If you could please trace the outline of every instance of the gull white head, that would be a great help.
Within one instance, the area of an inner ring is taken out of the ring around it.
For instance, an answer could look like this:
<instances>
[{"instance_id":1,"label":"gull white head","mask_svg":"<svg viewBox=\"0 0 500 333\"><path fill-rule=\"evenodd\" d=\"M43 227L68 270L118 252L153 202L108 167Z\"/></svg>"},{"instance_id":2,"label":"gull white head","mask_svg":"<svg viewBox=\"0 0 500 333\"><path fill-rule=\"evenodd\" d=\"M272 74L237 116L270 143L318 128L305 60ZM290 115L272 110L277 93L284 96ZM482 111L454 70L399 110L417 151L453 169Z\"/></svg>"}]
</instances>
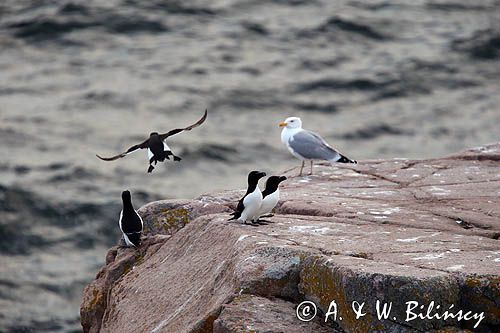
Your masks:
<instances>
[{"instance_id":1,"label":"gull white head","mask_svg":"<svg viewBox=\"0 0 500 333\"><path fill-rule=\"evenodd\" d=\"M289 129L297 129L302 127L302 123L300 118L298 117L288 117L285 121L280 123L279 126L281 127L285 127Z\"/></svg>"}]
</instances>

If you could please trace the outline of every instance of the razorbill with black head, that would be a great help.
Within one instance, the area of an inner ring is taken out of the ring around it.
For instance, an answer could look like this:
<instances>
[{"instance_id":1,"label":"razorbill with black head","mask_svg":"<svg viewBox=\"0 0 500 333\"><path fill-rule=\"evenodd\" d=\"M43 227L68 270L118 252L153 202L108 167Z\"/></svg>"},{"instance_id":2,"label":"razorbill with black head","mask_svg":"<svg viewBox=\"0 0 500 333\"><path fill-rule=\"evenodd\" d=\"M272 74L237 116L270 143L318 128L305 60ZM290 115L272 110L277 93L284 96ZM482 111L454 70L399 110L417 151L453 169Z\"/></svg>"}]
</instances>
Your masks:
<instances>
[{"instance_id":1,"label":"razorbill with black head","mask_svg":"<svg viewBox=\"0 0 500 333\"><path fill-rule=\"evenodd\" d=\"M140 243L141 234L143 229L143 222L141 217L137 213L132 204L130 191L126 190L122 192L123 209L120 214L119 223L119 227L123 234L123 238L127 246L131 246L138 247Z\"/></svg>"},{"instance_id":2,"label":"razorbill with black head","mask_svg":"<svg viewBox=\"0 0 500 333\"><path fill-rule=\"evenodd\" d=\"M261 207L259 213L259 217L270 217L273 215L269 215L277 204L279 200L280 191L279 190L279 184L288 178L284 176L272 176L267 179L265 189L262 193L263 197Z\"/></svg>"},{"instance_id":3,"label":"razorbill with black head","mask_svg":"<svg viewBox=\"0 0 500 333\"><path fill-rule=\"evenodd\" d=\"M310 131L302 129L302 123L300 118L296 117L290 117L279 124L280 127L284 127L281 133L281 141L296 158L302 160L302 164L299 175L301 176L305 164L305 160L310 160L311 165L310 174L312 174L313 160L324 160L328 161L332 164L336 162L341 163L357 163L357 161L348 158L334 149L319 135Z\"/></svg>"},{"instance_id":4,"label":"razorbill with black head","mask_svg":"<svg viewBox=\"0 0 500 333\"><path fill-rule=\"evenodd\" d=\"M111 157L102 157L96 154L97 157L105 161L114 161L140 149L147 149L148 153L149 167L147 171L149 174L154 168L152 164L157 164L157 162L162 162L166 159L170 159L169 156L173 156L174 161L180 161L181 158L173 154L169 146L167 145L166 140L169 137L184 131L188 131L201 125L207 119L207 109L202 117L202 118L195 123L187 127L183 128L174 129L162 134L155 132L150 133L150 137L143 142L130 147L127 151Z\"/></svg>"},{"instance_id":5,"label":"razorbill with black head","mask_svg":"<svg viewBox=\"0 0 500 333\"><path fill-rule=\"evenodd\" d=\"M236 219L240 222L245 223L248 221L254 222L258 219L262 201L262 194L258 185L259 180L263 177L266 176L266 172L255 171L251 171L248 176L248 187L246 192L244 196L240 199L236 208L235 212L230 215L234 216L229 220L236 220Z\"/></svg>"}]
</instances>

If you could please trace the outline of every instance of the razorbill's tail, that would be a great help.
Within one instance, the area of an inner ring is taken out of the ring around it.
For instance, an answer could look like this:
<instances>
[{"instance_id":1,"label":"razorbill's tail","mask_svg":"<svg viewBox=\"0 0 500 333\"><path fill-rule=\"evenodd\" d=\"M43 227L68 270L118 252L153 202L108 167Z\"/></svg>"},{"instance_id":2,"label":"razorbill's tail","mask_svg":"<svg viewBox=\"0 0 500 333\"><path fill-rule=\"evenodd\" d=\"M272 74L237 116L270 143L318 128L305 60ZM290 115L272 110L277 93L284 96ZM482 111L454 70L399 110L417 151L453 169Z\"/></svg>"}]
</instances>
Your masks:
<instances>
[{"instance_id":1,"label":"razorbill's tail","mask_svg":"<svg viewBox=\"0 0 500 333\"><path fill-rule=\"evenodd\" d=\"M237 212L234 212L229 215L233 216L229 219L228 220L228 221L235 220L239 219L241 215L241 212L235 211Z\"/></svg>"}]
</instances>

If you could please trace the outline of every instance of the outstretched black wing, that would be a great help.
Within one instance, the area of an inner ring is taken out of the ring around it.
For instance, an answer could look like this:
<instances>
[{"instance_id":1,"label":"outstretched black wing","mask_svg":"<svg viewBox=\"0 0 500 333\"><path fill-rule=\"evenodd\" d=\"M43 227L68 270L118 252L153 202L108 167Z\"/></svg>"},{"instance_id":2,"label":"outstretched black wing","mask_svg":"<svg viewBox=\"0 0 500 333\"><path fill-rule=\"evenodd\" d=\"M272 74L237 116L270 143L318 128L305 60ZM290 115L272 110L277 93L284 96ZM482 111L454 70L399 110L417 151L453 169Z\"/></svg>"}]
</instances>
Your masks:
<instances>
[{"instance_id":1,"label":"outstretched black wing","mask_svg":"<svg viewBox=\"0 0 500 333\"><path fill-rule=\"evenodd\" d=\"M159 135L159 136L162 141L164 140L168 137L179 133L183 131L188 131L192 129L201 125L206 120L208 111L206 109L205 112L201 119L199 120L195 123L189 126L184 128L174 129L169 131L169 132L162 134Z\"/></svg>"},{"instance_id":2,"label":"outstretched black wing","mask_svg":"<svg viewBox=\"0 0 500 333\"><path fill-rule=\"evenodd\" d=\"M96 154L99 159L106 161L113 161L122 158L138 149L143 149L148 148L148 144L149 138L140 144L135 145L131 147L126 151L117 155L110 157L102 157ZM188 131L194 128L199 126L206 120L208 111L206 109L205 112L201 119L195 123L187 127L183 128L175 129L163 134L158 135L162 141L168 137L174 135L183 131Z\"/></svg>"},{"instance_id":3,"label":"outstretched black wing","mask_svg":"<svg viewBox=\"0 0 500 333\"><path fill-rule=\"evenodd\" d=\"M126 151L117 155L110 157L102 157L96 154L97 157L102 160L107 161L112 161L122 158L138 149L143 149L148 148L148 143L149 139L148 139L143 142L139 144L135 145L131 147Z\"/></svg>"}]
</instances>

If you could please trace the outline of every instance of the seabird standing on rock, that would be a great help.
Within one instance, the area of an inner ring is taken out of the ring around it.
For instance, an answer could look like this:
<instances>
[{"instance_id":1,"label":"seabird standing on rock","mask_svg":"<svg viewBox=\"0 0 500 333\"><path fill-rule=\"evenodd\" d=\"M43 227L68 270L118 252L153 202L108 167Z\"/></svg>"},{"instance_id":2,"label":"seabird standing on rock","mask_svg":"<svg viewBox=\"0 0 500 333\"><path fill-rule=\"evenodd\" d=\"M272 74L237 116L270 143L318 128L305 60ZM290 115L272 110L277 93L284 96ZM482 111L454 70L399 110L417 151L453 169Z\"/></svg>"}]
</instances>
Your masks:
<instances>
[{"instance_id":1,"label":"seabird standing on rock","mask_svg":"<svg viewBox=\"0 0 500 333\"><path fill-rule=\"evenodd\" d=\"M286 145L289 151L296 157L302 161L302 164L299 176L301 176L305 164L305 160L310 160L311 165L310 174L312 174L313 160L324 160L328 161L332 164L336 162L343 163L357 163L357 161L352 160L341 154L331 147L322 137L315 133L307 130L302 129L302 123L300 118L296 117L290 117L279 124L280 127L284 127L281 133L281 142Z\"/></svg>"},{"instance_id":2,"label":"seabird standing on rock","mask_svg":"<svg viewBox=\"0 0 500 333\"><path fill-rule=\"evenodd\" d=\"M188 131L201 125L207 119L207 109L202 118L192 125L182 128L174 129L162 134L155 132L150 133L150 137L143 142L135 145L131 147L126 151L112 157L105 158L96 154L97 157L105 161L112 161L123 157L139 149L147 149L148 153L149 167L147 171L150 174L154 168L152 164L157 164L157 162L162 162L166 159L170 159L169 156L173 156L174 161L181 161L180 157L174 155L166 142L166 139L171 136L179 133L183 131Z\"/></svg>"},{"instance_id":3,"label":"seabird standing on rock","mask_svg":"<svg viewBox=\"0 0 500 333\"><path fill-rule=\"evenodd\" d=\"M131 246L138 247L140 243L141 234L143 229L143 222L141 217L137 213L132 204L130 192L127 190L122 192L123 209L120 214L119 226L123 234L123 238L127 246Z\"/></svg>"},{"instance_id":4,"label":"seabird standing on rock","mask_svg":"<svg viewBox=\"0 0 500 333\"><path fill-rule=\"evenodd\" d=\"M248 176L248 186L246 194L240 199L236 208L235 212L230 215L234 216L228 220L238 220L238 221L246 224L247 221L255 221L258 219L262 201L262 194L258 185L259 180L267 174L259 171L251 171Z\"/></svg>"},{"instance_id":5,"label":"seabird standing on rock","mask_svg":"<svg viewBox=\"0 0 500 333\"><path fill-rule=\"evenodd\" d=\"M277 204L279 200L279 196L280 192L279 189L279 184L283 181L287 179L285 176L272 176L267 179L265 189L262 193L263 197L261 207L259 213L259 217L271 217L273 214L269 215Z\"/></svg>"}]
</instances>

